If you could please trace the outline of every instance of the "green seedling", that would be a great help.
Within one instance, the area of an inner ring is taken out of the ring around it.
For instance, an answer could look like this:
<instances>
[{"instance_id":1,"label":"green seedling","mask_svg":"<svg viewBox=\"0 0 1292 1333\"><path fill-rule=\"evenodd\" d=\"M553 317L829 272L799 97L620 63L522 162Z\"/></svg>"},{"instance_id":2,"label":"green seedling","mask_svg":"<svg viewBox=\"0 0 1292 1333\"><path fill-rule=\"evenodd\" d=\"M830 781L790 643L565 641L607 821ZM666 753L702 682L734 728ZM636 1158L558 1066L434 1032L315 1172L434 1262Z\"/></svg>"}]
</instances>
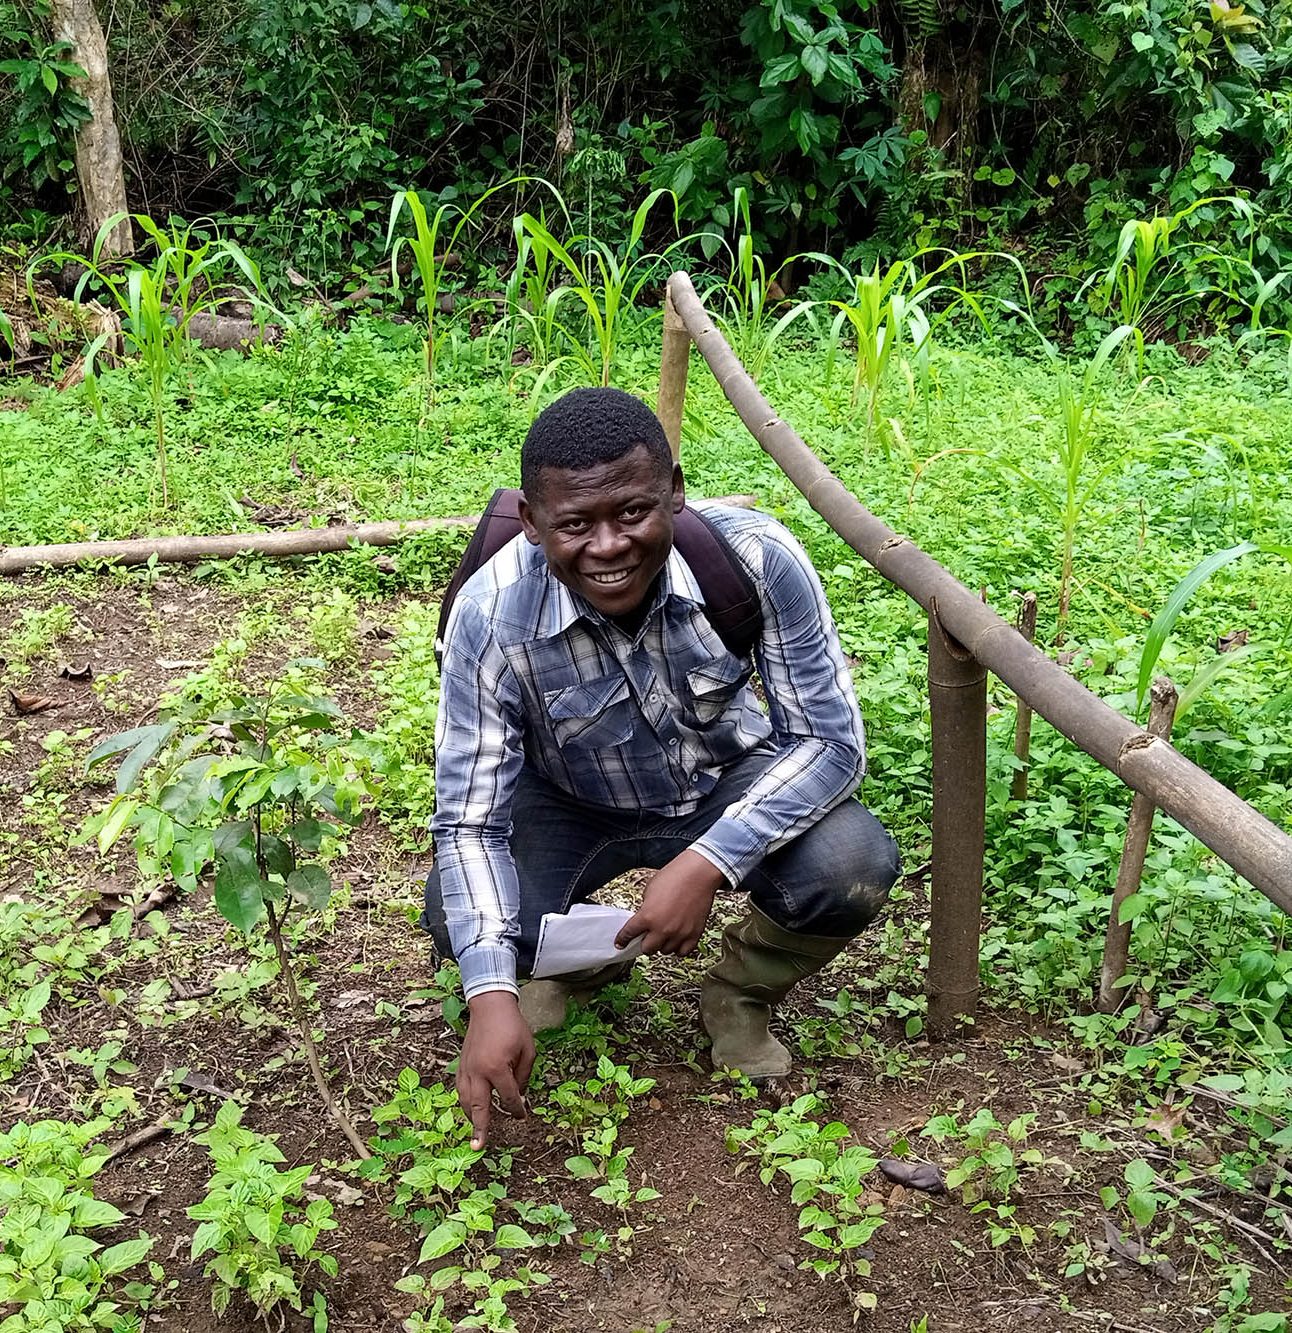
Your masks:
<instances>
[{"instance_id":1,"label":"green seedling","mask_svg":"<svg viewBox=\"0 0 1292 1333\"><path fill-rule=\"evenodd\" d=\"M91 752L86 768L123 754L117 773L117 797L87 824L83 837L95 836L102 854L132 827L141 871L151 879L169 873L182 888L192 889L208 865L214 865L214 905L222 917L247 935L266 928L312 1075L328 1109L361 1157L368 1151L328 1086L283 932L293 908L316 913L327 907L333 888L325 860L349 827L359 823L372 792L365 765L357 761L336 733L342 715L333 701L302 692L301 676L292 673L259 699L236 695L233 707L211 716L198 699L164 710L161 721L108 738Z\"/></svg>"},{"instance_id":2,"label":"green seedling","mask_svg":"<svg viewBox=\"0 0 1292 1333\"><path fill-rule=\"evenodd\" d=\"M323 1198L306 1202L303 1196L305 1181L316 1169L311 1163L279 1171L276 1165L286 1160L273 1141L242 1126L242 1108L234 1102L223 1102L209 1131L193 1137L195 1142L206 1145L216 1169L207 1183L203 1200L187 1209L187 1216L200 1223L193 1235L190 1254L193 1261L213 1253L203 1272L212 1280L212 1307L217 1315L224 1315L235 1292L244 1292L259 1317L266 1320L284 1302L299 1313L306 1308L302 1279L314 1265L332 1278L338 1274L338 1259L316 1247L321 1233L335 1229L330 1202ZM327 1329L325 1307L316 1291L309 1307L315 1314L315 1328Z\"/></svg>"},{"instance_id":3,"label":"green seedling","mask_svg":"<svg viewBox=\"0 0 1292 1333\"><path fill-rule=\"evenodd\" d=\"M768 1186L781 1176L791 1183L791 1201L800 1208L799 1223L803 1242L821 1253L799 1265L823 1277L834 1276L845 1285L857 1314L876 1308L877 1296L863 1286L872 1269L862 1250L884 1222L881 1205L866 1200L866 1179L878 1164L871 1151L857 1144L844 1145L852 1135L848 1126L836 1120L823 1125L806 1117L826 1106L822 1098L809 1092L785 1108L759 1111L748 1128L729 1127L726 1134L727 1150L758 1161L760 1179Z\"/></svg>"}]
</instances>

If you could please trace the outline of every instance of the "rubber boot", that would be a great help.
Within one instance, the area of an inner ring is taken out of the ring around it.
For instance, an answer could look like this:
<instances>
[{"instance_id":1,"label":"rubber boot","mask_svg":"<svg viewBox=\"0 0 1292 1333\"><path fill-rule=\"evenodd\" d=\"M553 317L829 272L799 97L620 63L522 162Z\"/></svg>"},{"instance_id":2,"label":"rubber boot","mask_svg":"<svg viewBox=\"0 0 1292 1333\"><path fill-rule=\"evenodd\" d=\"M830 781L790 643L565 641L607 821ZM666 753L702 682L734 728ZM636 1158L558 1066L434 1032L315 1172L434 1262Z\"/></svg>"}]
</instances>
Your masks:
<instances>
[{"instance_id":1,"label":"rubber boot","mask_svg":"<svg viewBox=\"0 0 1292 1333\"><path fill-rule=\"evenodd\" d=\"M781 1002L795 983L819 971L851 942L851 937L831 937L800 934L782 928L752 905L746 917L724 929L722 957L707 973L701 989L700 1008L702 1022L712 1041L712 1061L716 1069L738 1070L754 1082L787 1075L792 1065L790 1051L767 1031L773 1007Z\"/></svg>"},{"instance_id":2,"label":"rubber boot","mask_svg":"<svg viewBox=\"0 0 1292 1333\"><path fill-rule=\"evenodd\" d=\"M632 970L632 959L625 963L613 963L601 968L573 973L562 976L526 981L519 989L519 1005L522 1014L533 1034L564 1026L570 1000L585 1005L601 988L625 980Z\"/></svg>"}]
</instances>

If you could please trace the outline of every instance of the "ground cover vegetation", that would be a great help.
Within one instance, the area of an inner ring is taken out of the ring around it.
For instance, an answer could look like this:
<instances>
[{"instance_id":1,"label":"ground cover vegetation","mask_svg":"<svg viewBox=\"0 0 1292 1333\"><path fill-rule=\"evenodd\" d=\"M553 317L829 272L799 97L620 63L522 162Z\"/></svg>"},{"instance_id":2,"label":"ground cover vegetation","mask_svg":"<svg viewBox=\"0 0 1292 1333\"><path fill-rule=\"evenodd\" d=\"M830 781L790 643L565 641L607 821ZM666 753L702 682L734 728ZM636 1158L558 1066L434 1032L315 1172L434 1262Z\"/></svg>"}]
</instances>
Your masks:
<instances>
[{"instance_id":1,"label":"ground cover vegetation","mask_svg":"<svg viewBox=\"0 0 1292 1333\"><path fill-rule=\"evenodd\" d=\"M991 687L984 1017L963 1039L933 1047L923 1038L930 792L924 617L832 536L742 430L697 359L688 396L682 455L694 494L749 492L800 534L822 574L869 725L867 801L899 836L907 869L883 921L790 1005L785 1024L802 1069L772 1096L706 1070L688 965L655 959L543 1042L530 1116L473 1153L450 1086L463 1004L415 928L432 789L435 600L465 543L460 529L308 560L35 574L0 587L0 654L8 690L0 844L0 1011L5 1065L0 1288L8 1328L281 1325L297 1328L688 1329L711 1323L833 1329L1142 1327L1254 1332L1287 1327L1290 974L1283 917L1192 838L1162 820L1140 890L1121 908L1133 941L1120 1012L1091 1011L1129 792L1044 725L1035 725L1027 798L1012 800L1014 699ZM1163 249L1157 225L1087 262L1064 323L1084 334L1061 349L1017 258L943 250L819 272L792 301L778 296L740 191L702 288L776 404L863 500L1009 615L1029 590L1041 603L1038 640L1098 695L1134 715L1155 672L1184 687L1176 744L1285 828L1292 824L1292 748L1284 733L1292 601L1286 449L1292 418L1284 335L1266 325L1256 240ZM515 259L504 300L444 306L431 228L470 235L469 207L385 206L393 231L427 252L382 309L338 319L319 303L280 309L283 337L242 354L182 350L159 386L141 355L61 390L18 380L0 422L0 541L28 542L477 512L495 485L515 479L520 439L538 407L569 384L609 380L651 398L657 386L660 275L705 253L667 195L639 200L624 241L589 239L556 194L515 215ZM1177 308L1237 311L1234 333L1172 347L1144 311L1169 296ZM653 247L647 220L670 214L684 236ZM1270 220L1223 199L1236 227ZM166 489L157 452L157 412L165 418Z\"/></svg>"}]
</instances>

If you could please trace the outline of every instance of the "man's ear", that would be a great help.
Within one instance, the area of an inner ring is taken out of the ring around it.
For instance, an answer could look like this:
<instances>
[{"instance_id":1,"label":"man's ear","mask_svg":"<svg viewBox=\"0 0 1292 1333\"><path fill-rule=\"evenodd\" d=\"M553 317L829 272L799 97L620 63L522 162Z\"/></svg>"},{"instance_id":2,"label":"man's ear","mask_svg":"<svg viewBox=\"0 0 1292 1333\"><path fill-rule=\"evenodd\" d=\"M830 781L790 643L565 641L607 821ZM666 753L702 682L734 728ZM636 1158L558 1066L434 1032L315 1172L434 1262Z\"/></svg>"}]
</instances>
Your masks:
<instances>
[{"instance_id":1,"label":"man's ear","mask_svg":"<svg viewBox=\"0 0 1292 1333\"><path fill-rule=\"evenodd\" d=\"M518 501L518 514L524 534L529 542L534 545L541 545L541 538L534 520L533 511L522 491Z\"/></svg>"},{"instance_id":2,"label":"man's ear","mask_svg":"<svg viewBox=\"0 0 1292 1333\"><path fill-rule=\"evenodd\" d=\"M672 469L671 479L672 497L672 508L674 513L680 513L685 503L685 494L684 477L680 464L675 462Z\"/></svg>"}]
</instances>

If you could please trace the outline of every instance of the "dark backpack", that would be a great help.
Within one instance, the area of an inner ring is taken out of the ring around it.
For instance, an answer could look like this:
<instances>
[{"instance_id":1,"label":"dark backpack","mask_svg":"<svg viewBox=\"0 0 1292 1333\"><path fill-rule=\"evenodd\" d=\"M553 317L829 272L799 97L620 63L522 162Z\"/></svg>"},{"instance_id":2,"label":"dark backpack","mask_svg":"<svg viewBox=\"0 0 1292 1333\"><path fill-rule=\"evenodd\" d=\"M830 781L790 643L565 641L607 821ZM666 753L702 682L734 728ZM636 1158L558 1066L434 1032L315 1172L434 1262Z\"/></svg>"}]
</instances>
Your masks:
<instances>
[{"instance_id":1,"label":"dark backpack","mask_svg":"<svg viewBox=\"0 0 1292 1333\"><path fill-rule=\"evenodd\" d=\"M762 609L757 589L726 538L699 512L687 506L674 517L674 544L697 579L705 600L704 614L730 653L740 659L748 658L762 630ZM489 501L461 561L450 580L442 601L436 637L437 663L442 659L447 625L452 604L464 583L505 545L523 531L518 512L519 489L498 488Z\"/></svg>"}]
</instances>

